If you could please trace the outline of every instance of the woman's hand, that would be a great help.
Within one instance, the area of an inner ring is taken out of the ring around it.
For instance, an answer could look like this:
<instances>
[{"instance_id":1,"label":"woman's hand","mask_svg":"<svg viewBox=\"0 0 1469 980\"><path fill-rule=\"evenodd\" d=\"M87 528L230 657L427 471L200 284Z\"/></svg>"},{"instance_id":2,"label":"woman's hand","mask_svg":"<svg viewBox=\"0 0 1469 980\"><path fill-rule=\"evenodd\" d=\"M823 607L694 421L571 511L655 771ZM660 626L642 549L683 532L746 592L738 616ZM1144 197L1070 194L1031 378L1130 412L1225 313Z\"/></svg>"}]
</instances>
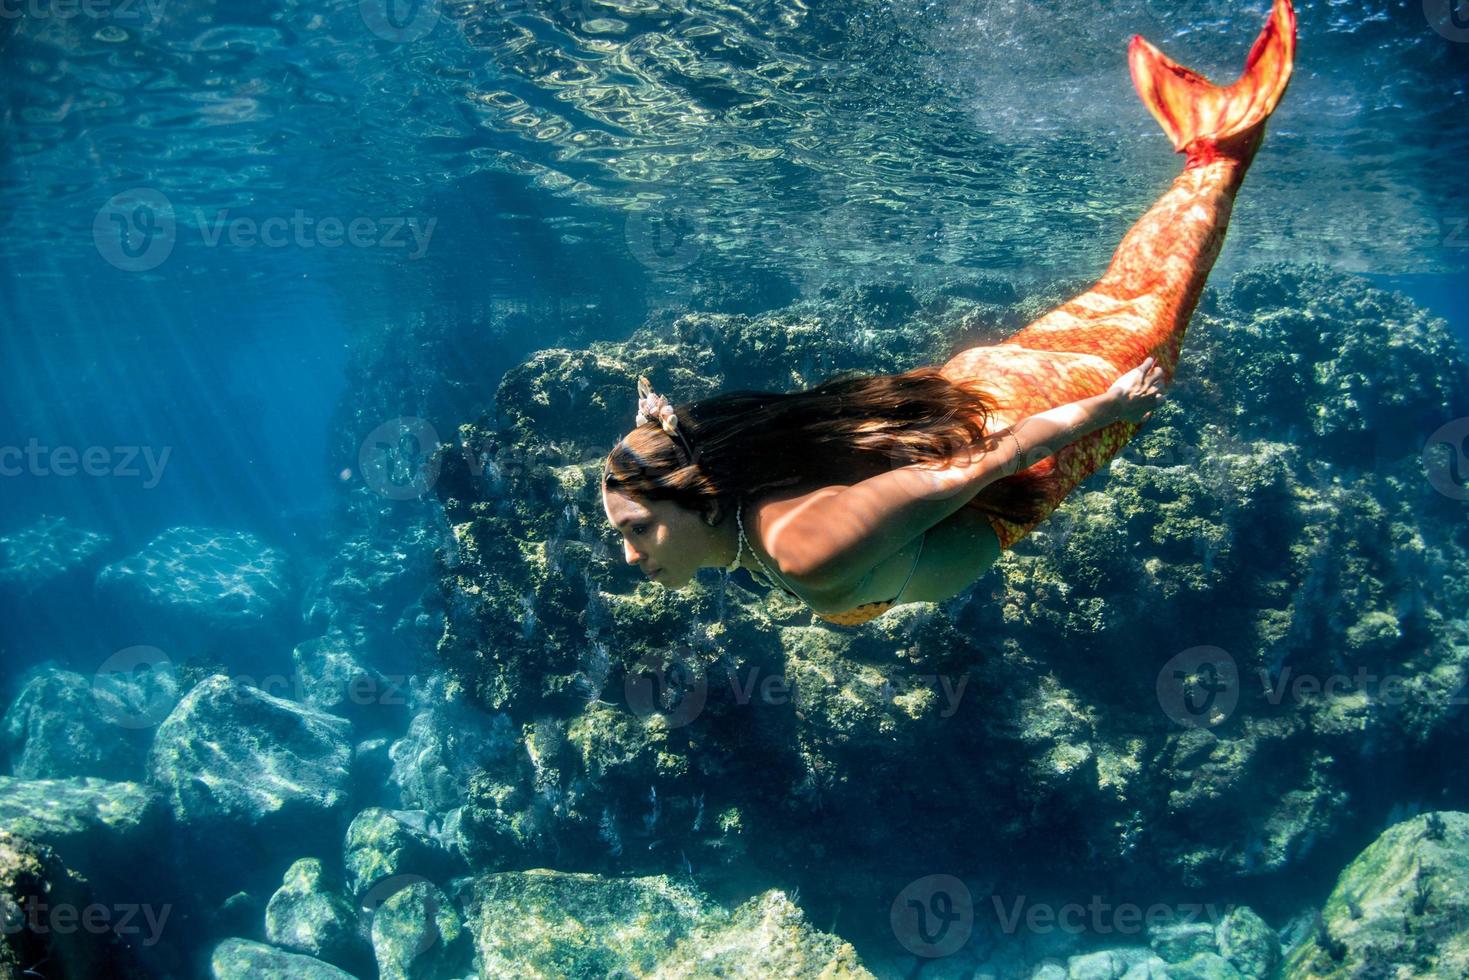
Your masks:
<instances>
[{"instance_id":1,"label":"woman's hand","mask_svg":"<svg viewBox=\"0 0 1469 980\"><path fill-rule=\"evenodd\" d=\"M1152 411L1163 399L1162 368L1157 365L1154 357L1148 356L1141 365L1118 378L1110 387L1108 393L1113 400L1114 410L1117 419L1135 423L1145 422L1150 416Z\"/></svg>"}]
</instances>

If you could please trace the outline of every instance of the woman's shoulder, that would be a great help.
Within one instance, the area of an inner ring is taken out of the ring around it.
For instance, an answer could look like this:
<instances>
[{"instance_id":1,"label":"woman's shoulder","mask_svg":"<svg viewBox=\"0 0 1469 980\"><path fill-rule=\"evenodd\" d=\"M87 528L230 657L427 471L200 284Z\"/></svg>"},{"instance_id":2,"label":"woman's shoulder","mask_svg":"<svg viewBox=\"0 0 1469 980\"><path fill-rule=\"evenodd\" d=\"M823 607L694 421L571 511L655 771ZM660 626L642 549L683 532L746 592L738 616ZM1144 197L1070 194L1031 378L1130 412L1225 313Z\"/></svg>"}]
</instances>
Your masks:
<instances>
[{"instance_id":1,"label":"woman's shoulder","mask_svg":"<svg viewBox=\"0 0 1469 980\"><path fill-rule=\"evenodd\" d=\"M818 499L840 492L851 485L815 481L770 491L748 500L744 506L744 525L748 545L799 597L818 610L839 606L847 597L853 583L844 583L834 588L830 583L818 584L788 571L791 563L781 561L782 550L781 532L785 522Z\"/></svg>"}]
</instances>

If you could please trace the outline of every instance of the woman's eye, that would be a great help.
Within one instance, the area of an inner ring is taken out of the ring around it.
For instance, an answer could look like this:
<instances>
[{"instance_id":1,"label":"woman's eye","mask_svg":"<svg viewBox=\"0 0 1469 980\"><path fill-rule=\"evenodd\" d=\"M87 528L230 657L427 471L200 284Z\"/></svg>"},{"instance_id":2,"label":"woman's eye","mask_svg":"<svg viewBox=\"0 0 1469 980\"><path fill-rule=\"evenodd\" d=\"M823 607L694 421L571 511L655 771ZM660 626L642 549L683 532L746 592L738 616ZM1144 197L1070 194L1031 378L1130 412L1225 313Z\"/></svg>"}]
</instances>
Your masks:
<instances>
[{"instance_id":1,"label":"woman's eye","mask_svg":"<svg viewBox=\"0 0 1469 980\"><path fill-rule=\"evenodd\" d=\"M635 534L641 534L646 531L647 527L646 525L635 525L632 529Z\"/></svg>"}]
</instances>

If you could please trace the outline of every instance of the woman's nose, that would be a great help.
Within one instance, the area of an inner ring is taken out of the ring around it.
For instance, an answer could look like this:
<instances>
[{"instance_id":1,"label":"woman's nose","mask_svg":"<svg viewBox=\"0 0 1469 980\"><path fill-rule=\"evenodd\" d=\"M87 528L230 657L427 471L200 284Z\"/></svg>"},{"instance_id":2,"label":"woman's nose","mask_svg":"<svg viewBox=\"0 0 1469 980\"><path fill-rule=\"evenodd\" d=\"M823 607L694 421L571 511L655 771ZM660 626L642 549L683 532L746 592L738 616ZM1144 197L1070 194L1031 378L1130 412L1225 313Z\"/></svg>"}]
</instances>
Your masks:
<instances>
[{"instance_id":1,"label":"woman's nose","mask_svg":"<svg viewBox=\"0 0 1469 980\"><path fill-rule=\"evenodd\" d=\"M628 564L636 564L642 559L634 550L630 542L624 542L625 559Z\"/></svg>"}]
</instances>

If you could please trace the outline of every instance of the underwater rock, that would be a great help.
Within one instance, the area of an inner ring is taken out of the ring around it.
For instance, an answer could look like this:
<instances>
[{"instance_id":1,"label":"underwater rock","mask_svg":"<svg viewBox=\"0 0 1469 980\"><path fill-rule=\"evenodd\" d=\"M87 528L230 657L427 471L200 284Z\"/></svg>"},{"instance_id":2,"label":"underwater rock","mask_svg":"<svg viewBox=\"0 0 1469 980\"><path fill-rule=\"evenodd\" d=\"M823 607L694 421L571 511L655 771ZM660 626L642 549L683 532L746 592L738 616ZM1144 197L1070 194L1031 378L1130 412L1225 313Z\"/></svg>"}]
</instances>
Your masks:
<instances>
[{"instance_id":1,"label":"underwater rock","mask_svg":"<svg viewBox=\"0 0 1469 980\"><path fill-rule=\"evenodd\" d=\"M152 644L189 653L231 651L246 634L269 636L281 630L290 613L291 585L285 554L247 532L199 527L177 527L164 531L136 554L104 567L96 579L97 594Z\"/></svg>"},{"instance_id":2,"label":"underwater rock","mask_svg":"<svg viewBox=\"0 0 1469 980\"><path fill-rule=\"evenodd\" d=\"M729 914L697 891L664 877L610 878L588 874L535 870L483 875L466 882L460 896L479 955L480 975L538 978L610 974L621 970L638 977L685 978L714 975L776 977L871 977L849 944L811 928L798 908L778 891L765 892ZM528 919L540 923L537 929L524 928Z\"/></svg>"},{"instance_id":3,"label":"underwater rock","mask_svg":"<svg viewBox=\"0 0 1469 980\"><path fill-rule=\"evenodd\" d=\"M314 858L303 858L293 863L284 876L282 885L270 898L265 915L266 937L269 943L287 950L304 954L358 973L367 958L358 929L358 919L354 908L326 878L321 861Z\"/></svg>"},{"instance_id":4,"label":"underwater rock","mask_svg":"<svg viewBox=\"0 0 1469 980\"><path fill-rule=\"evenodd\" d=\"M119 715L102 702L113 696L113 691L92 678L70 671L44 667L28 679L0 723L0 747L9 751L12 775L21 779L42 779L90 776L118 781L141 777L150 733L146 729L116 724Z\"/></svg>"},{"instance_id":5,"label":"underwater rock","mask_svg":"<svg viewBox=\"0 0 1469 980\"><path fill-rule=\"evenodd\" d=\"M85 576L111 541L110 535L83 529L62 516L42 516L32 524L20 530L0 536L0 595L12 599L26 599L68 582L78 586L85 584Z\"/></svg>"},{"instance_id":6,"label":"underwater rock","mask_svg":"<svg viewBox=\"0 0 1469 980\"><path fill-rule=\"evenodd\" d=\"M1342 871L1321 913L1314 935L1288 954L1284 972L1288 980L1343 980L1364 976L1469 977L1469 813L1436 810L1390 826Z\"/></svg>"},{"instance_id":7,"label":"underwater rock","mask_svg":"<svg viewBox=\"0 0 1469 980\"><path fill-rule=\"evenodd\" d=\"M309 585L304 605L306 623L326 634L342 636L362 664L398 676L417 670L420 657L431 652L442 625L429 609L426 594L434 577L434 551L446 535L423 516L416 522L404 523L405 515L368 513L368 501L354 501L354 511L371 526L344 541L329 560L326 569Z\"/></svg>"},{"instance_id":8,"label":"underwater rock","mask_svg":"<svg viewBox=\"0 0 1469 980\"><path fill-rule=\"evenodd\" d=\"M137 783L111 782L89 777L47 780L20 780L0 776L0 827L28 840L50 847L68 866L102 888L130 875L140 855L147 855L160 845L168 824L168 811L161 796L151 788ZM155 862L152 869L158 873L162 868Z\"/></svg>"},{"instance_id":9,"label":"underwater rock","mask_svg":"<svg viewBox=\"0 0 1469 980\"><path fill-rule=\"evenodd\" d=\"M433 980L458 976L468 968L472 949L458 909L444 892L430 882L419 879L406 884L378 903L371 917L371 937L380 980Z\"/></svg>"},{"instance_id":10,"label":"underwater rock","mask_svg":"<svg viewBox=\"0 0 1469 980\"><path fill-rule=\"evenodd\" d=\"M431 815L425 811L391 811L379 808L370 808L357 814L348 828L344 846L344 863L349 894L360 898L386 878L413 874L436 880L450 873L453 861L430 832Z\"/></svg>"},{"instance_id":11,"label":"underwater rock","mask_svg":"<svg viewBox=\"0 0 1469 980\"><path fill-rule=\"evenodd\" d=\"M231 937L219 943L215 948L211 957L211 967L213 980L356 980L352 975L336 967L305 955L287 952L258 942Z\"/></svg>"},{"instance_id":12,"label":"underwater rock","mask_svg":"<svg viewBox=\"0 0 1469 980\"><path fill-rule=\"evenodd\" d=\"M1279 937L1260 916L1248 907L1240 907L1231 911L1216 927L1216 946L1218 953L1245 977L1271 977L1276 975L1282 959L1281 943Z\"/></svg>"},{"instance_id":13,"label":"underwater rock","mask_svg":"<svg viewBox=\"0 0 1469 980\"><path fill-rule=\"evenodd\" d=\"M142 980L147 974L132 951L112 928L79 928L84 911L95 906L95 897L87 882L70 871L52 850L5 830L0 830L0 976L21 978L35 976L84 977L97 980Z\"/></svg>"},{"instance_id":14,"label":"underwater rock","mask_svg":"<svg viewBox=\"0 0 1469 980\"><path fill-rule=\"evenodd\" d=\"M406 712L408 690L406 679L390 679L358 659L353 642L344 634L336 632L298 644L292 654L303 700L317 710L345 718L367 730L393 725L396 717Z\"/></svg>"},{"instance_id":15,"label":"underwater rock","mask_svg":"<svg viewBox=\"0 0 1469 980\"><path fill-rule=\"evenodd\" d=\"M766 867L839 867L870 889L874 877L914 880L930 866L985 867L999 861L1046 882L1085 866L1137 886L1207 886L1286 871L1366 818L1358 804L1406 759L1464 730L1454 696L1469 678L1462 614L1469 597L1469 548L1460 511L1424 479L1423 440L1440 424L1469 414L1469 365L1444 323L1404 299L1320 267L1277 266L1245 273L1201 302L1168 401L1125 451L965 593L945 603L905 605L854 631L827 626L742 576L708 571L678 593L638 579L602 511L597 482L606 449L632 426L632 378L645 373L678 403L735 388L790 390L850 369L885 374L946 360L955 339L990 341L1071 294L1012 298L980 289L967 308L965 296L869 292L754 317L695 313L583 351L544 349L505 375L495 409L459 428L462 452L447 451L435 488L453 544L442 552L446 620L438 660L467 699L513 718L534 772L493 776L494 788L462 802L468 815L537 815L540 830L580 860L639 861L630 871L720 870L737 847L707 838L716 816L733 810ZM685 700L634 709L629 685L657 657L685 649L699 679ZM934 843L924 867L889 847L917 827ZM839 901L848 878L833 874L801 883ZM532 727L565 733L555 754L533 749ZM788 695L761 701L759 682L771 674ZM880 324L884 310L916 321L900 330ZM874 810L873 785L903 786Z\"/></svg>"},{"instance_id":16,"label":"underwater rock","mask_svg":"<svg viewBox=\"0 0 1469 980\"><path fill-rule=\"evenodd\" d=\"M714 913L694 927L667 956L662 958L650 976L659 980L690 980L710 976L794 978L870 978L874 975L863 966L852 946L838 937L813 929L802 911L779 890L770 890L747 901L726 916Z\"/></svg>"},{"instance_id":17,"label":"underwater rock","mask_svg":"<svg viewBox=\"0 0 1469 980\"><path fill-rule=\"evenodd\" d=\"M441 675L436 675L423 684L414 683L412 705L415 713L406 735L391 746L392 782L400 789L403 806L442 814L466 803L471 776L487 771L494 772L516 767L519 746L515 730L507 715L487 713L457 694Z\"/></svg>"},{"instance_id":18,"label":"underwater rock","mask_svg":"<svg viewBox=\"0 0 1469 980\"><path fill-rule=\"evenodd\" d=\"M147 762L152 783L162 790L179 823L200 831L249 829L293 850L318 837L335 836L331 829L344 816L349 796L352 754L348 721L234 682L224 675L214 675L198 683L159 727Z\"/></svg>"}]
</instances>

